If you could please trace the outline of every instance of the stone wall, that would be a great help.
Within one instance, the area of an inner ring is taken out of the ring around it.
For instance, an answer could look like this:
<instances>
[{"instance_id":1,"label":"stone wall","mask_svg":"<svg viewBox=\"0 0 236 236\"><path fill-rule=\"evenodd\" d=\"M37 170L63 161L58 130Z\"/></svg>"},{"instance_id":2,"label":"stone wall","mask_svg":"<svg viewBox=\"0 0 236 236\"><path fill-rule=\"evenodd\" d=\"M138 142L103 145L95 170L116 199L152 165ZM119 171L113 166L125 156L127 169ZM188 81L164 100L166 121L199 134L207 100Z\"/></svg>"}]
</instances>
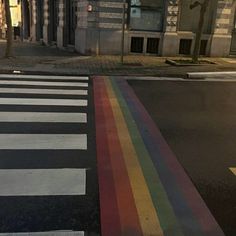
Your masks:
<instances>
[{"instance_id":1,"label":"stone wall","mask_svg":"<svg viewBox=\"0 0 236 236\"><path fill-rule=\"evenodd\" d=\"M177 33L177 29L179 18L179 1L168 1L170 0L166 1L166 10L164 26L164 31L162 49L162 55L165 56L173 56L177 54L178 54L179 42L178 36Z\"/></svg>"},{"instance_id":2,"label":"stone wall","mask_svg":"<svg viewBox=\"0 0 236 236\"><path fill-rule=\"evenodd\" d=\"M222 56L228 56L230 52L231 41L232 37L232 26L231 17L233 13L234 15L234 9L235 7L233 3L233 0L219 0L217 6L216 14L215 19L213 32L211 41L210 56L215 56L213 57Z\"/></svg>"},{"instance_id":3,"label":"stone wall","mask_svg":"<svg viewBox=\"0 0 236 236\"><path fill-rule=\"evenodd\" d=\"M122 22L122 13L123 5L122 0L112 1L106 0L100 1L96 1L78 0L78 19L76 33L76 40L75 47L78 52L85 54L116 54L120 53L121 36ZM88 11L88 6L92 8L91 11ZM127 43L125 43L126 47L125 51L127 52ZM127 35L125 38L125 42L127 42ZM126 3L126 9L129 7ZM127 14L126 17L127 20Z\"/></svg>"}]
</instances>

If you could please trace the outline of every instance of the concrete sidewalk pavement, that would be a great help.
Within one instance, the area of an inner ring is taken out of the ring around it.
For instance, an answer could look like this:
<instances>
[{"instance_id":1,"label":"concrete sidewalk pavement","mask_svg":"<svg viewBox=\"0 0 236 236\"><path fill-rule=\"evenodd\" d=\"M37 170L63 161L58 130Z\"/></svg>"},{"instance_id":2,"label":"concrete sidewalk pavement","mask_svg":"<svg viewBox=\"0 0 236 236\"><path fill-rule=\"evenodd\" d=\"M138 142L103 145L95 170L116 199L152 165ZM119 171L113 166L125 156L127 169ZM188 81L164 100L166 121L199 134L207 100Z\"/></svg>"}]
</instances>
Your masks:
<instances>
[{"instance_id":1,"label":"concrete sidewalk pavement","mask_svg":"<svg viewBox=\"0 0 236 236\"><path fill-rule=\"evenodd\" d=\"M21 43L19 42L14 44L14 49L15 57L8 59L4 59L3 56L5 42L0 42L0 68L0 72L9 73L15 70L34 73L50 73L82 75L124 75L147 76L178 76L185 77L187 72L197 72L220 71L236 71L236 58L208 58L211 62L215 62L215 64L192 66L174 66L165 63L166 59L165 57L136 55L127 55L124 59L124 65L120 64L120 55L88 56L83 56L76 53L60 50L54 46L55 47L44 46L37 43Z\"/></svg>"}]
</instances>

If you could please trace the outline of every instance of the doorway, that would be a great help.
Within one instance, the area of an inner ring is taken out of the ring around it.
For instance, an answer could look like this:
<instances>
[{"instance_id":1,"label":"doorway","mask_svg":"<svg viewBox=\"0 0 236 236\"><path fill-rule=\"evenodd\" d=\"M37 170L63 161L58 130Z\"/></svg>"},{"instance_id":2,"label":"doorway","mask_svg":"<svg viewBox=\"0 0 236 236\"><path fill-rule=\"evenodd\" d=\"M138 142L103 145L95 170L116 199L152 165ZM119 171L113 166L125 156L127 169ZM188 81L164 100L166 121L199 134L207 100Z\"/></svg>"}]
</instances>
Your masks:
<instances>
[{"instance_id":1,"label":"doorway","mask_svg":"<svg viewBox=\"0 0 236 236\"><path fill-rule=\"evenodd\" d=\"M56 42L57 40L57 34L58 18L59 2L59 0L50 0L49 3L49 41L52 42Z\"/></svg>"},{"instance_id":2,"label":"doorway","mask_svg":"<svg viewBox=\"0 0 236 236\"><path fill-rule=\"evenodd\" d=\"M65 0L65 23L64 40L64 46L71 45L75 45L75 31L77 23L77 18L76 14L77 10L77 0Z\"/></svg>"},{"instance_id":3,"label":"doorway","mask_svg":"<svg viewBox=\"0 0 236 236\"><path fill-rule=\"evenodd\" d=\"M28 0L23 0L22 3L22 22L23 20L22 29L22 35L23 39L29 39L30 37L30 24L31 26L30 19L30 6Z\"/></svg>"},{"instance_id":4,"label":"doorway","mask_svg":"<svg viewBox=\"0 0 236 236\"><path fill-rule=\"evenodd\" d=\"M43 38L43 33L44 17L44 0L39 0L35 3L37 4L36 8L37 12L36 15L37 13L37 21L36 30L37 28L36 33L36 39L39 40Z\"/></svg>"}]
</instances>

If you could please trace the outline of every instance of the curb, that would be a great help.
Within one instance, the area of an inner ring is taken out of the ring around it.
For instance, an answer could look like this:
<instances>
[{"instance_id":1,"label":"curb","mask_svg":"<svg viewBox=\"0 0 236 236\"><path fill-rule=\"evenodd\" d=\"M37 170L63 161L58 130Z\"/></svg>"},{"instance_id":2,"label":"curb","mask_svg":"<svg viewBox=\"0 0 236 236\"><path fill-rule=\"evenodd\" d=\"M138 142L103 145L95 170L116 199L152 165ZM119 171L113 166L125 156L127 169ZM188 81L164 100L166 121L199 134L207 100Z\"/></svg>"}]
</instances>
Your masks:
<instances>
[{"instance_id":1,"label":"curb","mask_svg":"<svg viewBox=\"0 0 236 236\"><path fill-rule=\"evenodd\" d=\"M206 66L217 65L217 63L215 62L213 62L209 60L203 59L205 60L201 60L199 61L206 62L205 64L201 64L189 63L181 63L171 59L166 59L165 63L173 66L183 67L190 66ZM182 61L184 61L183 59ZM187 59L186 61L188 61Z\"/></svg>"},{"instance_id":2,"label":"curb","mask_svg":"<svg viewBox=\"0 0 236 236\"><path fill-rule=\"evenodd\" d=\"M236 77L236 71L227 71L223 72L195 72L187 73L187 78L194 79L200 78L198 79L207 78L219 78L223 76L232 76Z\"/></svg>"}]
</instances>

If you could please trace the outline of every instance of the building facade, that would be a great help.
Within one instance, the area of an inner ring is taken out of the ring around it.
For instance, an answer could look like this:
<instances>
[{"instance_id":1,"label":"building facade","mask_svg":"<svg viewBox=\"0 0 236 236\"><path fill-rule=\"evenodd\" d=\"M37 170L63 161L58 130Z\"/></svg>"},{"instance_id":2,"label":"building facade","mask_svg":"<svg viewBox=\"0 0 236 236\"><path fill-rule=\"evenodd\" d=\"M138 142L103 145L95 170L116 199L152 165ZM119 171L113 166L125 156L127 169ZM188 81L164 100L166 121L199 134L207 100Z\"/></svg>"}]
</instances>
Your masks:
<instances>
[{"instance_id":1,"label":"building facade","mask_svg":"<svg viewBox=\"0 0 236 236\"><path fill-rule=\"evenodd\" d=\"M24 37L34 41L41 41L48 45L56 45L60 48L67 48L86 55L99 54L119 54L121 49L123 0L21 0L21 8L23 13L22 26L22 30ZM134 53L141 54L147 54L165 56L188 55L193 51L196 30L198 26L199 12L199 6L191 11L189 7L195 0L126 0L125 7L125 32L124 37L125 53L130 54ZM201 43L201 54L209 56L228 56L232 54L236 54L236 20L235 15L236 1L232 0L211 0L206 13L203 35Z\"/></svg>"},{"instance_id":2,"label":"building facade","mask_svg":"<svg viewBox=\"0 0 236 236\"><path fill-rule=\"evenodd\" d=\"M9 3L10 3L10 7L12 22L12 24L14 32L14 39L30 39L30 21L31 23L30 15L31 9L30 5L30 1L26 0L10 0ZM7 29L5 17L4 0L0 0L0 38L5 39L6 37L6 31Z\"/></svg>"}]
</instances>

